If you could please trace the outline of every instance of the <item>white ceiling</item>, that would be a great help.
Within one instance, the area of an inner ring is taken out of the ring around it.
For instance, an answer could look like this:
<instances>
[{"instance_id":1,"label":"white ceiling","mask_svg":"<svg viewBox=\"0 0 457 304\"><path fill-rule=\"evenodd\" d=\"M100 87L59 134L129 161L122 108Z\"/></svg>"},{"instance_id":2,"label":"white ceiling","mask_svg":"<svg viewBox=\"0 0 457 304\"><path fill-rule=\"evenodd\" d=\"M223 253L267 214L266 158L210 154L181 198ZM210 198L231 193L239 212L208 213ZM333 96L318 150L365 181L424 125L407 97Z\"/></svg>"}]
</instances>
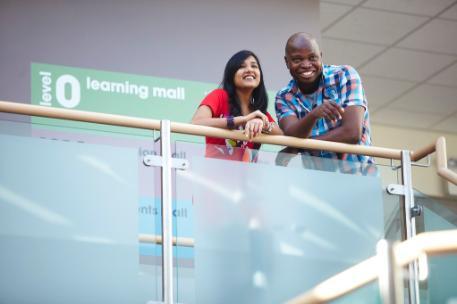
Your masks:
<instances>
[{"instance_id":1,"label":"white ceiling","mask_svg":"<svg viewBox=\"0 0 457 304\"><path fill-rule=\"evenodd\" d=\"M457 0L320 0L320 8L323 61L327 64L348 64L354 66L361 75L368 101L372 123L441 132L457 133Z\"/></svg>"}]
</instances>

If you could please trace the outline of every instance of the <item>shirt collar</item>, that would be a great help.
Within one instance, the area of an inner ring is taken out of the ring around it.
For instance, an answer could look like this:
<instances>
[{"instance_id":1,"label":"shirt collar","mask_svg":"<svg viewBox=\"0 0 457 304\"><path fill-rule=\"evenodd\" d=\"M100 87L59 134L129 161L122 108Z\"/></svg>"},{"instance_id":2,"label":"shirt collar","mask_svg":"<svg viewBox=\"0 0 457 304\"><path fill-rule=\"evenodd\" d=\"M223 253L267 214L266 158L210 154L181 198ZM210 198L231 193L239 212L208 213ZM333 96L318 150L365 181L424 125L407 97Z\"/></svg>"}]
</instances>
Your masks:
<instances>
[{"instance_id":1,"label":"shirt collar","mask_svg":"<svg viewBox=\"0 0 457 304\"><path fill-rule=\"evenodd\" d=\"M329 68L330 66L324 64L323 67L323 75L324 81L328 78L331 73L330 69Z\"/></svg>"}]
</instances>

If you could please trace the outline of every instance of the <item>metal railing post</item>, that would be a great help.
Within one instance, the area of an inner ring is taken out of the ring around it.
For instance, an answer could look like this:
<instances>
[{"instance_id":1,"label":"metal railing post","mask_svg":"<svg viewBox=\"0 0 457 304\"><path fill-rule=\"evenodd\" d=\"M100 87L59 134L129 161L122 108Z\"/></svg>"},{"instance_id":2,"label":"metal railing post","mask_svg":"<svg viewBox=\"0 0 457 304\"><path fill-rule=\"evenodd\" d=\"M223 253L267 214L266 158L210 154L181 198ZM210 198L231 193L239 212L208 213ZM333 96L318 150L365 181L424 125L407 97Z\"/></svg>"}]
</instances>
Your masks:
<instances>
[{"instance_id":1,"label":"metal railing post","mask_svg":"<svg viewBox=\"0 0 457 304\"><path fill-rule=\"evenodd\" d=\"M379 272L378 277L379 287L383 303L386 304L399 304L403 303L403 287L401 275L401 269L397 263L393 248L393 245L386 240L383 239L378 242L377 247L377 256L379 260L378 267L379 265Z\"/></svg>"},{"instance_id":2,"label":"metal railing post","mask_svg":"<svg viewBox=\"0 0 457 304\"><path fill-rule=\"evenodd\" d=\"M402 213L402 232L403 240L408 240L414 237L416 234L415 215L413 215L411 211L415 209L414 194L412 183L412 178L411 163L410 152L403 149L401 154L402 170L402 181L404 188L403 205L401 209ZM409 264L408 268L409 278L408 277L409 285L409 299L411 304L420 303L419 293L418 270L417 261L414 261Z\"/></svg>"},{"instance_id":3,"label":"metal railing post","mask_svg":"<svg viewBox=\"0 0 457 304\"><path fill-rule=\"evenodd\" d=\"M171 172L172 168L171 159L171 135L170 120L161 120L160 130L161 150L162 163L161 172L161 179L162 183L161 190L161 207L162 211L161 215L162 225L162 293L164 303L169 304L173 304L173 278L172 227L172 185Z\"/></svg>"}]
</instances>

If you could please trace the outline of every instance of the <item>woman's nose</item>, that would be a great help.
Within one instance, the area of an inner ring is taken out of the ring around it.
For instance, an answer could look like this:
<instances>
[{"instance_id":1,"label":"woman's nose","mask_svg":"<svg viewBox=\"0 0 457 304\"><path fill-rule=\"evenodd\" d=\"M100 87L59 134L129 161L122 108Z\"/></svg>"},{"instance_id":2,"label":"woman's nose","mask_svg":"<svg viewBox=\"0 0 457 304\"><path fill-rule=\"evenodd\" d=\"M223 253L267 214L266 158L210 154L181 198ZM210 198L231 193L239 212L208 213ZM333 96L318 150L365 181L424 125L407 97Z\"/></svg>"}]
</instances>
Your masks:
<instances>
[{"instance_id":1,"label":"woman's nose","mask_svg":"<svg viewBox=\"0 0 457 304\"><path fill-rule=\"evenodd\" d=\"M250 66L248 66L244 69L247 71L251 71L254 69Z\"/></svg>"}]
</instances>

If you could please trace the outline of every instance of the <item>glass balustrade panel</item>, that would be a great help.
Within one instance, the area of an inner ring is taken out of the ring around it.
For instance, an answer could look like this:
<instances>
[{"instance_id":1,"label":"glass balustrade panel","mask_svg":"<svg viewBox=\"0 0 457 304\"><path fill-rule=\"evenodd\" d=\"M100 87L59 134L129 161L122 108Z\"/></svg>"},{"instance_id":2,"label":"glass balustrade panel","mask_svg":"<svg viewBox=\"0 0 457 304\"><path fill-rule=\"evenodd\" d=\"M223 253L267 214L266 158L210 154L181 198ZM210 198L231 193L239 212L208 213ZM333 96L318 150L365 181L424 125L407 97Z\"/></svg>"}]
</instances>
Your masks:
<instances>
[{"instance_id":1,"label":"glass balustrade panel","mask_svg":"<svg viewBox=\"0 0 457 304\"><path fill-rule=\"evenodd\" d=\"M447 254L428 257L426 263L419 263L419 268L421 276L420 287L421 303L445 303L449 304L453 303L457 303L457 254ZM432 198L422 193L416 192L415 199L415 203L424 207L422 216L416 218L417 228L417 233L436 231L457 229L457 201L454 199L444 199Z\"/></svg>"},{"instance_id":2,"label":"glass balustrade panel","mask_svg":"<svg viewBox=\"0 0 457 304\"><path fill-rule=\"evenodd\" d=\"M141 235L156 235L157 218L155 214L154 203L157 198L156 183L158 170L143 166L142 155L155 153L152 137L68 128L58 128L21 122L0 120L0 241L2 249L0 253L0 303L7 303L124 303L151 303L161 300L161 262L150 257L158 256L155 246L141 240Z\"/></svg>"},{"instance_id":3,"label":"glass balustrade panel","mask_svg":"<svg viewBox=\"0 0 457 304\"><path fill-rule=\"evenodd\" d=\"M190 265L178 264L178 288L182 293L179 301L185 303L276 303L283 302L306 291L327 278L375 254L376 242L385 236L383 186L377 167L305 156L292 155L292 160L300 162L296 166L279 164L276 160L285 156L263 151L253 160L247 162L208 157L206 145L183 142L175 142L175 155L190 161L186 170L176 170L176 185L175 202L187 217L176 215L178 237L191 236L194 247L177 246L178 256L183 261L188 258L193 261ZM351 299L366 303L379 303L379 296L376 286L354 294ZM245 153L240 150L232 153Z\"/></svg>"}]
</instances>

